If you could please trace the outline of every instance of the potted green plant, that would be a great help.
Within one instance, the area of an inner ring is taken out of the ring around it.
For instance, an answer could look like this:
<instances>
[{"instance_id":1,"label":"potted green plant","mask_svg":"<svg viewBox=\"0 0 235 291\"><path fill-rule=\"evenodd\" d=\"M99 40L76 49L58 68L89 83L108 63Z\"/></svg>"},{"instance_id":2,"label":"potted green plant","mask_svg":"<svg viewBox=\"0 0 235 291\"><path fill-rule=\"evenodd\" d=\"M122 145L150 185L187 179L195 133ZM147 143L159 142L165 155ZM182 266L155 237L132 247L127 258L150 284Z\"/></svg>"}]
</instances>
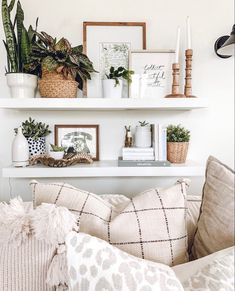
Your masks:
<instances>
[{"instance_id":1,"label":"potted green plant","mask_svg":"<svg viewBox=\"0 0 235 291\"><path fill-rule=\"evenodd\" d=\"M64 155L65 149L66 148L58 146L51 144L50 143L51 148L50 152L50 156L56 160L58 160L63 159Z\"/></svg>"},{"instance_id":2,"label":"potted green plant","mask_svg":"<svg viewBox=\"0 0 235 291\"><path fill-rule=\"evenodd\" d=\"M169 125L167 128L167 160L173 163L185 163L186 161L188 150L190 138L190 131L180 125L174 126L176 125Z\"/></svg>"},{"instance_id":3,"label":"potted green plant","mask_svg":"<svg viewBox=\"0 0 235 291\"><path fill-rule=\"evenodd\" d=\"M118 67L116 70L112 65L109 72L106 76L107 79L103 80L103 92L104 98L113 98L117 99L118 98L122 98L123 84L123 80L127 80L128 84L132 81L131 77L134 72L130 70L128 70L123 67Z\"/></svg>"},{"instance_id":4,"label":"potted green plant","mask_svg":"<svg viewBox=\"0 0 235 291\"><path fill-rule=\"evenodd\" d=\"M142 121L139 121L139 125L137 127L136 125L135 142L135 146L141 148L147 148L151 147L151 128L150 124L145 121L141 122Z\"/></svg>"},{"instance_id":5,"label":"potted green plant","mask_svg":"<svg viewBox=\"0 0 235 291\"><path fill-rule=\"evenodd\" d=\"M14 23L12 23L11 14L14 8L15 4L15 0L12 0L8 6L7 0L2 0L2 21L6 39L3 41L4 43L7 54L7 64L6 73L7 83L10 88L11 96L14 98L31 98L35 97L36 90L37 86L37 72L35 64L30 57L32 46L36 39L35 29L30 25L27 31L24 25L24 12L21 5L20 1L17 2L16 13L14 19ZM36 25L37 27L37 20Z\"/></svg>"},{"instance_id":6,"label":"potted green plant","mask_svg":"<svg viewBox=\"0 0 235 291\"><path fill-rule=\"evenodd\" d=\"M45 137L51 133L49 129L49 125L45 125L47 124L41 122L37 122L33 119L31 117L27 120L21 123L21 125L23 134L27 140L29 145L29 152L31 157L37 155L41 155L46 153L46 141ZM15 132L17 132L17 129L15 129Z\"/></svg>"},{"instance_id":7,"label":"potted green plant","mask_svg":"<svg viewBox=\"0 0 235 291\"><path fill-rule=\"evenodd\" d=\"M72 47L68 40L62 37L59 41L44 32L37 33L38 38L32 47L32 53L31 55L35 62L39 63L40 76L39 85L39 91L42 97L53 98L75 98L77 95L78 84L80 89L82 89L83 81L90 80L91 78L91 73L96 72L93 67L92 63L89 59L83 52L83 45Z\"/></svg>"}]
</instances>

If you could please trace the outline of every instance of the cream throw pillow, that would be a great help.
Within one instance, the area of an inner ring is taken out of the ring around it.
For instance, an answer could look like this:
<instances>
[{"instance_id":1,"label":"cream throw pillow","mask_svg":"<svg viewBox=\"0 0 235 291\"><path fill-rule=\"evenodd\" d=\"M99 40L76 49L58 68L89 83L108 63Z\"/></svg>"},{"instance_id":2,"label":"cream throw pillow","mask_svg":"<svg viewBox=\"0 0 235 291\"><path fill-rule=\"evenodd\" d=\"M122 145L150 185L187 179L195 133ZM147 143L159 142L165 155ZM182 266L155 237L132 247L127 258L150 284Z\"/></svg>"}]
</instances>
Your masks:
<instances>
[{"instance_id":1,"label":"cream throw pillow","mask_svg":"<svg viewBox=\"0 0 235 291\"><path fill-rule=\"evenodd\" d=\"M192 250L193 256L195 258L199 258L213 253L220 250L230 247L234 245L234 171L233 171L213 157L209 157L207 164L206 179L203 191L203 198L201 208L201 213L199 219L196 233Z\"/></svg>"},{"instance_id":2,"label":"cream throw pillow","mask_svg":"<svg viewBox=\"0 0 235 291\"><path fill-rule=\"evenodd\" d=\"M182 285L176 277L171 268L162 264L151 262L134 257L112 246L106 242L95 237L82 233L71 232L66 238L67 254L69 281L69 290L74 291L80 290L85 291L118 290L119 291L149 291L153 290L162 291L183 291Z\"/></svg>"},{"instance_id":3,"label":"cream throw pillow","mask_svg":"<svg viewBox=\"0 0 235 291\"><path fill-rule=\"evenodd\" d=\"M121 249L133 255L141 258L163 263L170 265L176 265L188 261L187 248L187 232L186 217L187 213L186 202L186 183L182 181L167 189L151 189L142 193L131 199L126 203L114 206L102 199L97 195L80 190L66 184L41 184L34 181L31 184L36 205L43 203L54 203L59 206L67 207L77 215L80 231L100 238Z\"/></svg>"}]
</instances>

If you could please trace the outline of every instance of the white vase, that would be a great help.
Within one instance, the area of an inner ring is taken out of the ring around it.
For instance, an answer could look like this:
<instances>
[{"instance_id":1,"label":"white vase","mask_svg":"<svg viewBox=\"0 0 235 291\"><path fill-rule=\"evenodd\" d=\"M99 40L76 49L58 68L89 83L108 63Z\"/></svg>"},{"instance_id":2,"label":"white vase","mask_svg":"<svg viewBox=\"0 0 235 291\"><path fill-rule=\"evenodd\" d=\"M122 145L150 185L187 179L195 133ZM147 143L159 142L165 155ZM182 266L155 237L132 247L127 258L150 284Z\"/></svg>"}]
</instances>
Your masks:
<instances>
[{"instance_id":1,"label":"white vase","mask_svg":"<svg viewBox=\"0 0 235 291\"><path fill-rule=\"evenodd\" d=\"M63 159L64 153L64 151L60 151L56 152L54 151L50 151L50 157L55 158L53 159L58 160Z\"/></svg>"},{"instance_id":2,"label":"white vase","mask_svg":"<svg viewBox=\"0 0 235 291\"><path fill-rule=\"evenodd\" d=\"M31 74L19 73L7 73L6 76L7 79L7 83L10 89L11 95L12 98L16 98L20 99L25 98L34 98L36 94L37 82L37 76Z\"/></svg>"},{"instance_id":3,"label":"white vase","mask_svg":"<svg viewBox=\"0 0 235 291\"><path fill-rule=\"evenodd\" d=\"M151 127L149 126L138 126L136 127L135 140L135 146L141 148L147 148L151 147Z\"/></svg>"},{"instance_id":4,"label":"white vase","mask_svg":"<svg viewBox=\"0 0 235 291\"><path fill-rule=\"evenodd\" d=\"M25 167L29 165L29 148L27 140L24 136L22 132L22 128L20 127L19 126L17 133L17 134L14 139L12 145L12 162L14 167Z\"/></svg>"},{"instance_id":5,"label":"white vase","mask_svg":"<svg viewBox=\"0 0 235 291\"><path fill-rule=\"evenodd\" d=\"M123 85L123 81L121 80L119 80L119 84L117 86L115 80L111 79L107 79L102 81L103 85L103 97L106 98L118 99L122 98Z\"/></svg>"}]
</instances>

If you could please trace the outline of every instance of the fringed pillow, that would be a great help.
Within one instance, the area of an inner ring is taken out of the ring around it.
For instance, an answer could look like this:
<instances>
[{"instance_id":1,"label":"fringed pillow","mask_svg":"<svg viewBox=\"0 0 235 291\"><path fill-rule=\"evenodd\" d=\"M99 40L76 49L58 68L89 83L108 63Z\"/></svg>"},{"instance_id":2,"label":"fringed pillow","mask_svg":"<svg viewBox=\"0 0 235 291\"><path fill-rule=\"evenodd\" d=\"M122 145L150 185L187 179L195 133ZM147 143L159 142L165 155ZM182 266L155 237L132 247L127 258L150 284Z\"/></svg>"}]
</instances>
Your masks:
<instances>
[{"instance_id":1,"label":"fringed pillow","mask_svg":"<svg viewBox=\"0 0 235 291\"><path fill-rule=\"evenodd\" d=\"M54 291L56 286L62 290L67 290L67 270L65 250L65 236L72 230L77 230L76 217L65 208L52 205L43 204L35 210L26 210L21 199L22 198L15 198L8 203L0 203L0 291L16 290L33 291Z\"/></svg>"}]
</instances>

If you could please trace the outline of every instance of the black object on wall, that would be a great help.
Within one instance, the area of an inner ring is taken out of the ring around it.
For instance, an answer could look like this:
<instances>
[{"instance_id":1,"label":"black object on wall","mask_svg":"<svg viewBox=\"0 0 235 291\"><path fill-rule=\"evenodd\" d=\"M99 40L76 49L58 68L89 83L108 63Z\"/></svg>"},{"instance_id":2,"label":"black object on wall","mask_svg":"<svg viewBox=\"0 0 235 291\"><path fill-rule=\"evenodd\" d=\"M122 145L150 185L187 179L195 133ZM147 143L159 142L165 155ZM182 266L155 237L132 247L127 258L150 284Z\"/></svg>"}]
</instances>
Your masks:
<instances>
[{"instance_id":1,"label":"black object on wall","mask_svg":"<svg viewBox=\"0 0 235 291\"><path fill-rule=\"evenodd\" d=\"M222 36L216 40L214 47L214 48L216 55L222 58L228 58L235 54L235 25L233 25L232 31L230 35L224 36Z\"/></svg>"}]
</instances>

